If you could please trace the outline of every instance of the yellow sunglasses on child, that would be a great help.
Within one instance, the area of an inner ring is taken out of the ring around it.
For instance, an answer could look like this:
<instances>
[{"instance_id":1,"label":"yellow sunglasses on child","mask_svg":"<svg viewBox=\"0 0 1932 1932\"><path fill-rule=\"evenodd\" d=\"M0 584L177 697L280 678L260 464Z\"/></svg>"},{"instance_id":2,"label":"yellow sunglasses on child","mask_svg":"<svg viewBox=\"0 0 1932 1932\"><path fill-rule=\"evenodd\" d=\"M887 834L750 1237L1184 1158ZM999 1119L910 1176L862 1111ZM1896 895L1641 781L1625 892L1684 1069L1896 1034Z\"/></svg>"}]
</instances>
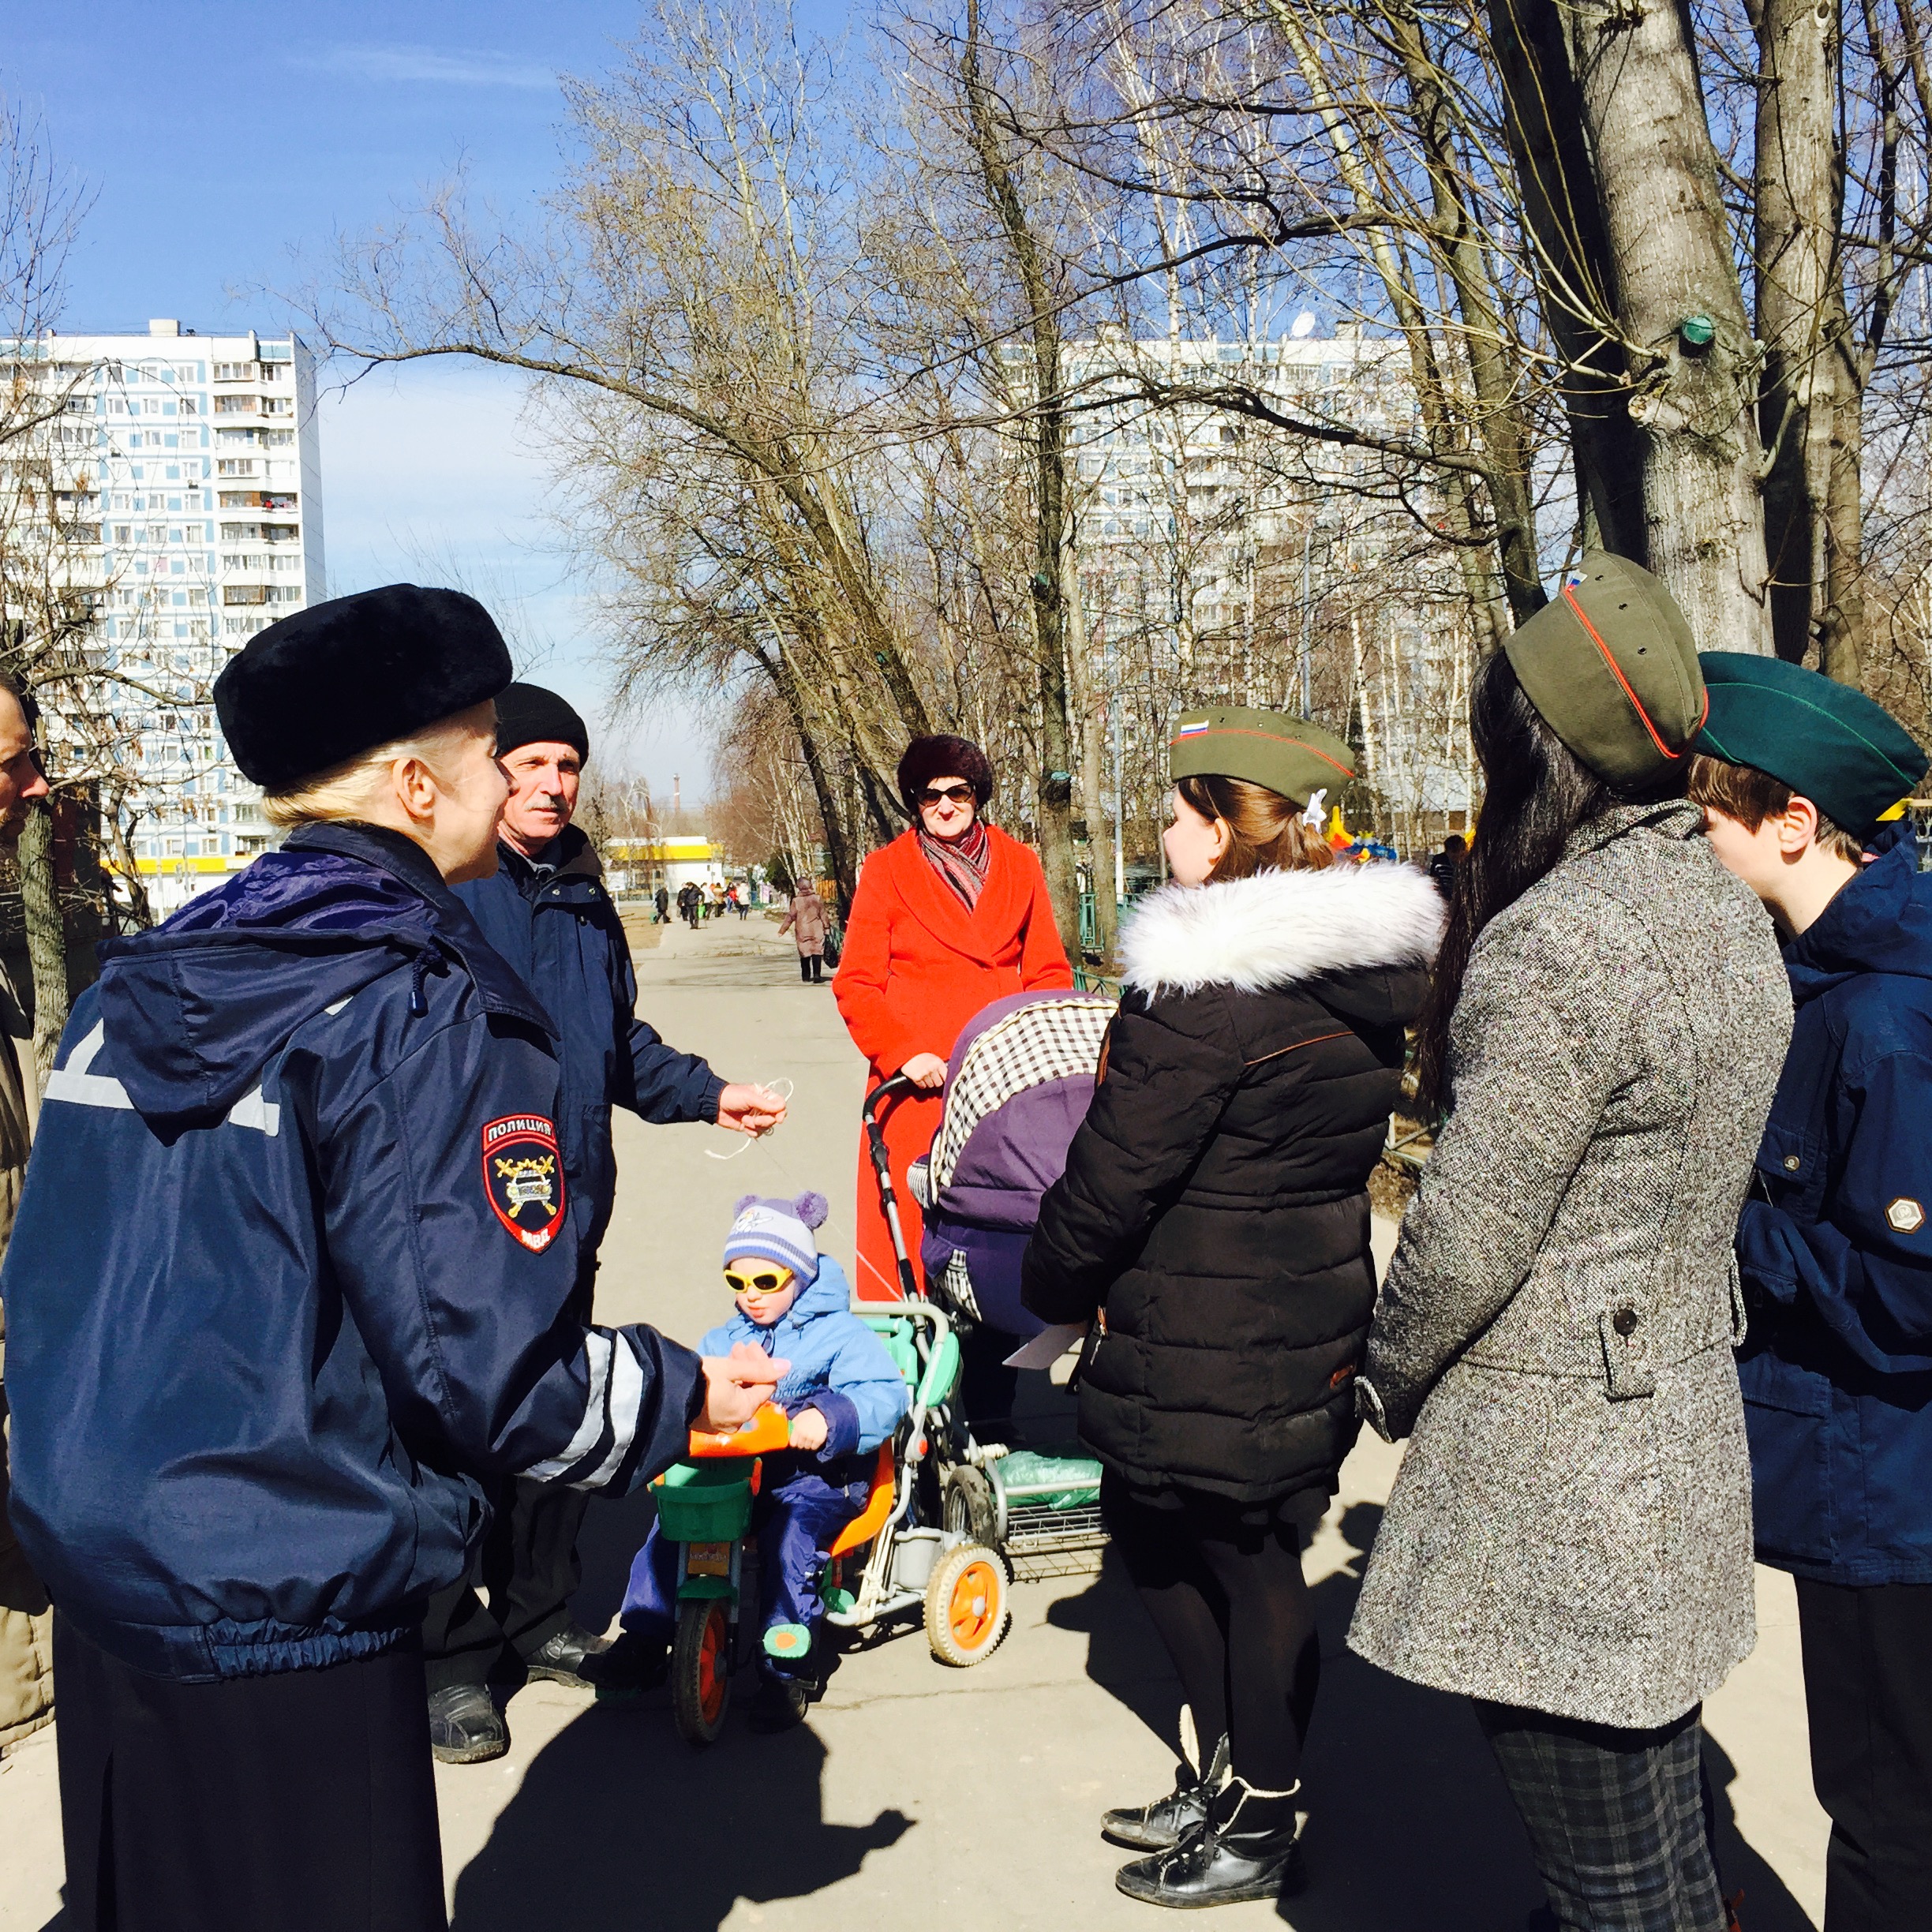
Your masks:
<instances>
[{"instance_id":1,"label":"yellow sunglasses on child","mask_svg":"<svg viewBox=\"0 0 1932 1932\"><path fill-rule=\"evenodd\" d=\"M750 1293L768 1294L777 1292L789 1284L793 1279L793 1270L766 1268L751 1275L747 1275L728 1266L724 1271L724 1281L734 1293Z\"/></svg>"}]
</instances>

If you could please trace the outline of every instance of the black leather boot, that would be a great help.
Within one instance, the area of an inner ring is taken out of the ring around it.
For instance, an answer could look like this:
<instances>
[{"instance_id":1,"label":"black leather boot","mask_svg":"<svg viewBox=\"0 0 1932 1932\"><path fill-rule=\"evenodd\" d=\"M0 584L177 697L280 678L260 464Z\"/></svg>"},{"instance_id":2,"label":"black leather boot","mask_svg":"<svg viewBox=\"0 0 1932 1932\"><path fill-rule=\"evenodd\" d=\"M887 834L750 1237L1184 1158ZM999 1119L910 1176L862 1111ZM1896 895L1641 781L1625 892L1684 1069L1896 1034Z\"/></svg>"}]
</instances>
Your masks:
<instances>
[{"instance_id":1,"label":"black leather boot","mask_svg":"<svg viewBox=\"0 0 1932 1932\"><path fill-rule=\"evenodd\" d=\"M1189 1908L1279 1898L1299 1889L1304 1880L1297 1838L1296 1803L1301 1786L1280 1792L1260 1791L1234 1776L1208 1798L1207 1817L1174 1848L1123 1866L1117 1875L1117 1887L1129 1897L1166 1908Z\"/></svg>"},{"instance_id":2,"label":"black leather boot","mask_svg":"<svg viewBox=\"0 0 1932 1932\"><path fill-rule=\"evenodd\" d=\"M1163 1851L1177 1845L1189 1830L1205 1820L1208 1793L1219 1789L1228 1773L1228 1742L1225 1735L1218 1741L1204 1773L1184 1762L1176 1766L1176 1787L1170 1795L1140 1807L1109 1810L1102 1820L1103 1836L1115 1844L1146 1852Z\"/></svg>"}]
</instances>

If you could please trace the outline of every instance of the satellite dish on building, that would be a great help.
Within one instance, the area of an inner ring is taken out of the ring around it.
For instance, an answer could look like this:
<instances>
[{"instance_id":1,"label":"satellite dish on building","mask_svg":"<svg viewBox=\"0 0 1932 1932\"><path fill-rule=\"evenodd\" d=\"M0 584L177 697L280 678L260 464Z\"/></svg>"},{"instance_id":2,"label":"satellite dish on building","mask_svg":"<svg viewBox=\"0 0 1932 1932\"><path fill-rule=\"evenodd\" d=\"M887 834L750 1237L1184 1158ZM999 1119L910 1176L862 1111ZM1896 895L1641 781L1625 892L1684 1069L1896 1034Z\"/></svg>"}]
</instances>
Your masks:
<instances>
[{"instance_id":1,"label":"satellite dish on building","mask_svg":"<svg viewBox=\"0 0 1932 1932\"><path fill-rule=\"evenodd\" d=\"M1305 310L1298 313L1291 326L1290 333L1293 339L1298 340L1305 339L1313 332L1317 325L1316 317L1312 312Z\"/></svg>"}]
</instances>

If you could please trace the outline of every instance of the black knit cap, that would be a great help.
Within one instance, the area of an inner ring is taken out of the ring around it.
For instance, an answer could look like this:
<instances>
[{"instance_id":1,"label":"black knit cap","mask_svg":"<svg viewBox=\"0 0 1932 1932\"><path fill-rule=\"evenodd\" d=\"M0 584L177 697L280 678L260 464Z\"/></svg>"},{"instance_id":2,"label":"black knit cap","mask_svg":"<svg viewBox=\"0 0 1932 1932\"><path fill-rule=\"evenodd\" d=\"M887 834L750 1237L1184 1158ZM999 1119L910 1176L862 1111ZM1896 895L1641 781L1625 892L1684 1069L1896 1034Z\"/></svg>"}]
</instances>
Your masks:
<instances>
[{"instance_id":1,"label":"black knit cap","mask_svg":"<svg viewBox=\"0 0 1932 1932\"><path fill-rule=\"evenodd\" d=\"M408 735L497 696L512 680L511 656L495 622L477 600L456 590L396 584L326 601L292 614L257 633L220 673L213 687L216 710L230 753L245 777L271 792L283 791L376 746Z\"/></svg>"},{"instance_id":2,"label":"black knit cap","mask_svg":"<svg viewBox=\"0 0 1932 1932\"><path fill-rule=\"evenodd\" d=\"M587 764L590 751L587 729L581 715L561 696L546 688L519 681L511 683L496 696L496 751L499 758L530 743L560 743L575 747L582 762Z\"/></svg>"},{"instance_id":3,"label":"black knit cap","mask_svg":"<svg viewBox=\"0 0 1932 1932\"><path fill-rule=\"evenodd\" d=\"M911 742L898 764L897 777L900 796L908 812L918 820L919 796L931 781L939 777L957 777L972 786L978 807L983 809L994 791L992 769L983 752L972 742L953 735L937 734L916 737Z\"/></svg>"}]
</instances>

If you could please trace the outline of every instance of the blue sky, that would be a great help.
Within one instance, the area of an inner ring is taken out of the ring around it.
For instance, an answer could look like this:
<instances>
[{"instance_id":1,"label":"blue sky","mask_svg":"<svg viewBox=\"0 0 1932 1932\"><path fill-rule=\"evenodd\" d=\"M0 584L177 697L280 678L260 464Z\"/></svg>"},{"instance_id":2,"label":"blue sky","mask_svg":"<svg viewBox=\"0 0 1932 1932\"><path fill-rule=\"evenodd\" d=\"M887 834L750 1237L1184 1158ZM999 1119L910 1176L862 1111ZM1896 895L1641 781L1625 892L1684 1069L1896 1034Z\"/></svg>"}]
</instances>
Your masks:
<instances>
[{"instance_id":1,"label":"blue sky","mask_svg":"<svg viewBox=\"0 0 1932 1932\"><path fill-rule=\"evenodd\" d=\"M66 325L74 330L140 329L155 316L200 329L287 327L290 318L265 290L294 285L298 253L320 263L332 234L377 222L463 163L475 189L514 215L556 178L565 142L558 72L594 73L636 29L640 8L608 0L316 0L299 10L214 0L169 6L149 0L98 0L73 9L11 6L0 54L0 92L43 114L54 149L95 196L70 269ZM503 609L514 643L596 721L605 716L604 674L546 521L544 473L519 429L520 388L504 375L453 364L376 376L324 403L321 428L329 580L337 591L428 574L440 562ZM614 755L663 788L680 770L687 799L702 788L706 736L681 709L667 707L612 728ZM836 20L843 8L824 0L802 11Z\"/></svg>"}]
</instances>

